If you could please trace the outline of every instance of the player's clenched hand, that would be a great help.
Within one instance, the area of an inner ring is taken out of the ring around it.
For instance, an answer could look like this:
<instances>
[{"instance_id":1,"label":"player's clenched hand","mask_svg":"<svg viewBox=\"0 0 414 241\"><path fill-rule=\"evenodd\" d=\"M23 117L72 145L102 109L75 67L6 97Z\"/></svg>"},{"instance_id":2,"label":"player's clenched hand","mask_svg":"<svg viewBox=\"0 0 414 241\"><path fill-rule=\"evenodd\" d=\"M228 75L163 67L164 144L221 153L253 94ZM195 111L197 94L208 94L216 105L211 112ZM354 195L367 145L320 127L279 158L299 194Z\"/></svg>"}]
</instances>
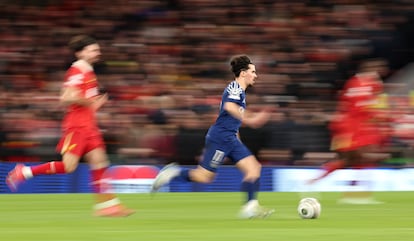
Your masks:
<instances>
[{"instance_id":1,"label":"player's clenched hand","mask_svg":"<svg viewBox=\"0 0 414 241\"><path fill-rule=\"evenodd\" d=\"M105 94L99 95L95 97L94 98L93 103L92 101L91 107L96 110L98 109L104 104L108 101L108 95L106 92Z\"/></svg>"}]
</instances>

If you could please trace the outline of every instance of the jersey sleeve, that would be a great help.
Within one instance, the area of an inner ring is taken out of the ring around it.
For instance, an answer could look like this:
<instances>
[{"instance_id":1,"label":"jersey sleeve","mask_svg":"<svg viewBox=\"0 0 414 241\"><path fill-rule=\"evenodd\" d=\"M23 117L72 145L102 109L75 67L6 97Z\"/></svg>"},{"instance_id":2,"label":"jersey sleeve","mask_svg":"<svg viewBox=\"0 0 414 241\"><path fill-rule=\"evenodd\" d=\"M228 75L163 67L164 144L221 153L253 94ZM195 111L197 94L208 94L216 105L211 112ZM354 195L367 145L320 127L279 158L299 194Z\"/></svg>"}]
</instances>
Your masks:
<instances>
[{"instance_id":1,"label":"jersey sleeve","mask_svg":"<svg viewBox=\"0 0 414 241\"><path fill-rule=\"evenodd\" d=\"M243 89L235 82L233 82L229 84L226 89L223 96L223 102L233 102L237 104L242 105L243 98L242 97Z\"/></svg>"},{"instance_id":2,"label":"jersey sleeve","mask_svg":"<svg viewBox=\"0 0 414 241\"><path fill-rule=\"evenodd\" d=\"M368 78L360 78L362 77L357 78L353 77L349 82L343 92L341 99L345 104L346 110L350 112L359 113L370 113L374 111L374 108L378 101L376 82L371 80Z\"/></svg>"},{"instance_id":3,"label":"jersey sleeve","mask_svg":"<svg viewBox=\"0 0 414 241\"><path fill-rule=\"evenodd\" d=\"M72 67L67 71L63 85L65 87L79 87L79 88L83 85L84 81L84 75L78 68Z\"/></svg>"}]
</instances>

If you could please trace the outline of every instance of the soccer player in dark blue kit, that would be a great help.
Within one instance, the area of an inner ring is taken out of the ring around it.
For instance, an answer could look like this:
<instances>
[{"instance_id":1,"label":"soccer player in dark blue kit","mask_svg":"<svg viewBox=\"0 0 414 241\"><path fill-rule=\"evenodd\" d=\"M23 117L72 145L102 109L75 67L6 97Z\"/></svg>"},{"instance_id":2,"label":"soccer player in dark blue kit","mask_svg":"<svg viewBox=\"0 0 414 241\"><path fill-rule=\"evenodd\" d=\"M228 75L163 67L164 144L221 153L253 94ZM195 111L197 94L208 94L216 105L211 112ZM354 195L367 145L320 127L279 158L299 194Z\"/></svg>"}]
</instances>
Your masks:
<instances>
[{"instance_id":1,"label":"soccer player in dark blue kit","mask_svg":"<svg viewBox=\"0 0 414 241\"><path fill-rule=\"evenodd\" d=\"M168 183L174 178L178 178L182 180L201 183L209 183L213 181L216 175L217 170L227 156L244 175L241 186L241 190L246 193L246 201L239 214L240 218L250 218L265 217L271 215L274 210L261 207L256 196L259 189L259 181L261 173L261 165L256 158L251 152L241 141L239 137L239 127L243 124L253 128L257 128L263 126L269 119L271 114L267 109L256 113L246 112L246 88L254 84L257 77L255 66L247 55L239 55L232 58L230 62L231 70L235 74L235 79L229 83L223 92L220 107L220 111L215 123L209 129L205 138L205 146L202 159L196 169L188 169L182 168L174 163L168 165L161 170L154 181L152 188L152 192L158 191L160 187Z\"/></svg>"}]
</instances>

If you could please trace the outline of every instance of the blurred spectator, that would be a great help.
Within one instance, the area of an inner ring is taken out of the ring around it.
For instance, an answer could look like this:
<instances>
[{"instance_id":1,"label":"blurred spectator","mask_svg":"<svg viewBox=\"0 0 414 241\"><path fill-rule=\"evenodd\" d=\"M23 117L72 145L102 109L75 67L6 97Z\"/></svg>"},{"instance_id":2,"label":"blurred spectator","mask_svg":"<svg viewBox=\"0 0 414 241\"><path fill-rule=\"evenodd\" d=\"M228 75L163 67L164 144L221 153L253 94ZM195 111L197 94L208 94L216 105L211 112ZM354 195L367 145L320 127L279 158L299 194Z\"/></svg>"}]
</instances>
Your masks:
<instances>
[{"instance_id":1,"label":"blurred spectator","mask_svg":"<svg viewBox=\"0 0 414 241\"><path fill-rule=\"evenodd\" d=\"M177 125L168 113L185 109L197 112L205 108L216 108L220 99L218 95L224 84L222 77L232 78L223 64L231 54L247 53L251 56L261 74L260 79L253 92L262 103L280 105L295 127L286 130L278 141L286 140L283 148L268 138L262 138L260 133L250 133L251 148L259 153L264 147L268 153L283 151L294 153L290 165L301 159L307 150L320 150L329 148L325 141L319 144L319 139L327 135L326 117L332 114L336 94L355 70L360 59L381 58L388 60L391 74L414 60L413 41L414 3L408 1L392 2L368 0L363 2L354 0L294 1L283 2L262 0L244 1L210 1L188 0L165 1L81 0L17 1L7 0L0 3L0 73L1 111L11 113L7 117L16 122L25 121L31 125L41 119L52 126L42 128L45 132L44 137L36 137L36 155L40 161L47 158L41 150L53 137L54 123L60 119L63 111L62 107L52 105L50 100L58 96L64 68L74 59L63 46L68 38L78 33L87 33L102 39L101 46L106 51L102 61L96 68L100 81L110 94L110 99L117 104L103 108L103 115L122 116L131 121L133 129L145 129L155 127L166 135L152 153L159 162L165 162L164 158L180 159L185 157L175 156L176 134L180 132L196 143L200 142L203 128L190 128ZM118 161L139 162L143 161L140 155L134 160L132 153L127 157L118 153L122 146L142 151L154 147L154 142L134 142L135 146L124 141L131 137L119 136L120 129L132 128L118 126L122 123L108 121L103 127L108 138L121 140L107 142L119 144L109 146L112 157ZM28 141L26 132L31 130L17 130L13 127L6 126L7 140L11 143L24 143ZM188 122L208 121L199 113L186 115ZM23 153L33 147L19 145L13 147L13 151ZM149 123L133 120L136 116L153 121L154 126L144 126ZM172 150L157 155L170 144ZM193 158L185 158L187 163L193 162ZM6 154L11 147L6 144ZM13 153L5 160L12 160ZM109 3L115 8L106 8ZM306 138L307 142L297 143ZM273 129L282 124L278 122ZM297 140L298 132L302 138Z\"/></svg>"}]
</instances>

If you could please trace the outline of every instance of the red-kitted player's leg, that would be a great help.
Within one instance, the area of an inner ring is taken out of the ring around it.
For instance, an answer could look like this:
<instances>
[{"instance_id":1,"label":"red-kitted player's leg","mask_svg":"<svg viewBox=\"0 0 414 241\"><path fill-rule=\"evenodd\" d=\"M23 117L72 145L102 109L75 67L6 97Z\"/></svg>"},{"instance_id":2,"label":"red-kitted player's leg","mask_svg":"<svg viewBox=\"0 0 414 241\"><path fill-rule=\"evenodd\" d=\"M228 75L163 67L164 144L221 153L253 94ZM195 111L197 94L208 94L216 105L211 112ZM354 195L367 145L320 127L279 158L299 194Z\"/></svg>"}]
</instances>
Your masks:
<instances>
[{"instance_id":1,"label":"red-kitted player's leg","mask_svg":"<svg viewBox=\"0 0 414 241\"><path fill-rule=\"evenodd\" d=\"M326 163L322 165L322 168L324 171L321 175L315 178L310 180L308 183L313 183L324 178L336 170L346 167L346 163L344 160L338 159L340 160L333 160Z\"/></svg>"}]
</instances>

